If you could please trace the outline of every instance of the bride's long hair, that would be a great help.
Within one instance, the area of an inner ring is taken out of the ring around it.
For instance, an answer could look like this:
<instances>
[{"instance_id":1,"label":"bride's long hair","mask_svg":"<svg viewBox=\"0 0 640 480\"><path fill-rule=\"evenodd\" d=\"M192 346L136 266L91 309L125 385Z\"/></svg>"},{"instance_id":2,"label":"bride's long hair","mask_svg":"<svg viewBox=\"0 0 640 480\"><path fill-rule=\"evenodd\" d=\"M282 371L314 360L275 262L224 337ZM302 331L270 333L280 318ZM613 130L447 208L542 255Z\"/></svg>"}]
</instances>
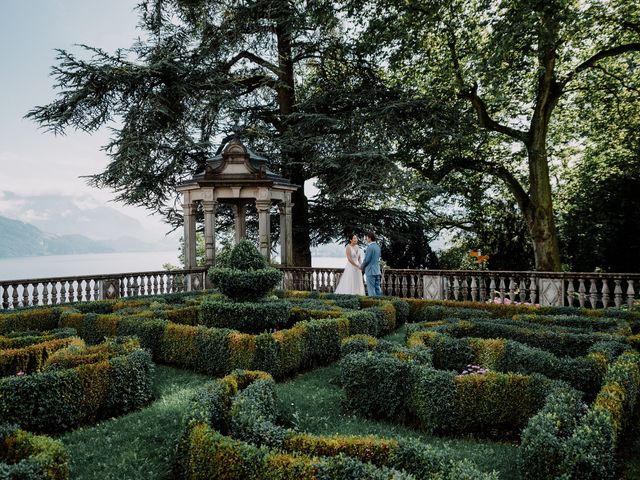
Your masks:
<instances>
[{"instance_id":1,"label":"bride's long hair","mask_svg":"<svg viewBox=\"0 0 640 480\"><path fill-rule=\"evenodd\" d=\"M352 233L348 235L346 241L346 245L351 245L351 242L354 237L356 237L358 236L354 233ZM356 244L357 246L357 243Z\"/></svg>"}]
</instances>

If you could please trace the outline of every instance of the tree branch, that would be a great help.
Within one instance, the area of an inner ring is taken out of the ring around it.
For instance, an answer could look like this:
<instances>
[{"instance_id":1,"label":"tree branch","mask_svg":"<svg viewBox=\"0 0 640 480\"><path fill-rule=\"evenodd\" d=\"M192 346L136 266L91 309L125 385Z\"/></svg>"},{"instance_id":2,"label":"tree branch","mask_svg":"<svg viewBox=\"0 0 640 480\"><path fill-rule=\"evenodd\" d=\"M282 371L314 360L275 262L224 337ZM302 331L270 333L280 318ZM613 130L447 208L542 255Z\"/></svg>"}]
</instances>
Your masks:
<instances>
[{"instance_id":1,"label":"tree branch","mask_svg":"<svg viewBox=\"0 0 640 480\"><path fill-rule=\"evenodd\" d=\"M275 92L277 92L278 82L277 80L273 78L266 75L253 75L253 76L242 78L237 81L238 84L244 86L245 90L240 94L241 96L246 95L262 87L267 87L271 89Z\"/></svg>"},{"instance_id":2,"label":"tree branch","mask_svg":"<svg viewBox=\"0 0 640 480\"><path fill-rule=\"evenodd\" d=\"M478 84L474 82L473 86L469 89L460 93L460 97L469 99L478 116L479 124L484 129L504 134L512 138L526 143L528 140L528 133L502 124L492 119L489 114L485 103L477 93Z\"/></svg>"},{"instance_id":3,"label":"tree branch","mask_svg":"<svg viewBox=\"0 0 640 480\"><path fill-rule=\"evenodd\" d=\"M597 63L606 58L617 56L632 51L640 51L640 43L630 43L608 49L602 50L595 54L591 57L577 66L561 83L563 86L570 82L578 74L587 69L594 67Z\"/></svg>"},{"instance_id":4,"label":"tree branch","mask_svg":"<svg viewBox=\"0 0 640 480\"><path fill-rule=\"evenodd\" d=\"M279 75L279 71L277 66L272 63L253 53L245 50L239 53L230 59L227 63L227 69L229 69L239 61L243 59L246 59L260 66L269 70L276 75Z\"/></svg>"}]
</instances>

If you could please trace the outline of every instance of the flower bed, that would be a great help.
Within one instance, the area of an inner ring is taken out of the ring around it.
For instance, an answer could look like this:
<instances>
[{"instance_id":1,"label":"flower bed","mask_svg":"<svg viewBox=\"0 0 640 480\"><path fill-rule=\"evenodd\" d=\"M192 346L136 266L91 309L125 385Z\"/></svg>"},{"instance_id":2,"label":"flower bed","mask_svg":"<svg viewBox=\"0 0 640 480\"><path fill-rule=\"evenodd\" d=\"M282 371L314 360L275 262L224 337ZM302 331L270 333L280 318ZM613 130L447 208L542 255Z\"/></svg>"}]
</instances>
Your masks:
<instances>
[{"instance_id":1,"label":"flower bed","mask_svg":"<svg viewBox=\"0 0 640 480\"><path fill-rule=\"evenodd\" d=\"M61 442L45 436L34 435L14 426L0 425L0 478L5 479L54 480L65 480L69 478L69 458Z\"/></svg>"}]
</instances>

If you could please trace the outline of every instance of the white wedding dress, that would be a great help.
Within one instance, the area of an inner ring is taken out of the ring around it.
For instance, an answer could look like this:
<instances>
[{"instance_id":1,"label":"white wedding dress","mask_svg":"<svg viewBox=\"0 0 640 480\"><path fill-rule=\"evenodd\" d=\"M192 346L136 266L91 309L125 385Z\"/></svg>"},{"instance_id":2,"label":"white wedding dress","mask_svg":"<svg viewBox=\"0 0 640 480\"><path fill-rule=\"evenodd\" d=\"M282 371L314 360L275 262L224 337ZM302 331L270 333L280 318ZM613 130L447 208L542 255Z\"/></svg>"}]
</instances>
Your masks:
<instances>
[{"instance_id":1,"label":"white wedding dress","mask_svg":"<svg viewBox=\"0 0 640 480\"><path fill-rule=\"evenodd\" d=\"M346 266L335 291L336 294L365 295L365 291L362 271L351 263L347 262ZM347 249L352 261L358 264L362 264L362 252L358 246L354 247L348 246Z\"/></svg>"}]
</instances>

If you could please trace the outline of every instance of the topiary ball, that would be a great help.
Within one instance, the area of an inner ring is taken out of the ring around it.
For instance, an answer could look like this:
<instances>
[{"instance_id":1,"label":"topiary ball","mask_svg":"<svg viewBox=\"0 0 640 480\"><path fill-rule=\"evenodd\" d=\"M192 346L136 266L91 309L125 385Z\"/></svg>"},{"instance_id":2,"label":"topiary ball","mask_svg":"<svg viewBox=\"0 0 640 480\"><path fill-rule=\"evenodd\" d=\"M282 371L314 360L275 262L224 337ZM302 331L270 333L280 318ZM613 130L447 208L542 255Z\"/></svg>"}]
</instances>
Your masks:
<instances>
[{"instance_id":1,"label":"topiary ball","mask_svg":"<svg viewBox=\"0 0 640 480\"><path fill-rule=\"evenodd\" d=\"M268 266L266 261L252 242L246 239L240 241L231 251L226 262L228 267L231 268L246 271L263 269Z\"/></svg>"}]
</instances>

